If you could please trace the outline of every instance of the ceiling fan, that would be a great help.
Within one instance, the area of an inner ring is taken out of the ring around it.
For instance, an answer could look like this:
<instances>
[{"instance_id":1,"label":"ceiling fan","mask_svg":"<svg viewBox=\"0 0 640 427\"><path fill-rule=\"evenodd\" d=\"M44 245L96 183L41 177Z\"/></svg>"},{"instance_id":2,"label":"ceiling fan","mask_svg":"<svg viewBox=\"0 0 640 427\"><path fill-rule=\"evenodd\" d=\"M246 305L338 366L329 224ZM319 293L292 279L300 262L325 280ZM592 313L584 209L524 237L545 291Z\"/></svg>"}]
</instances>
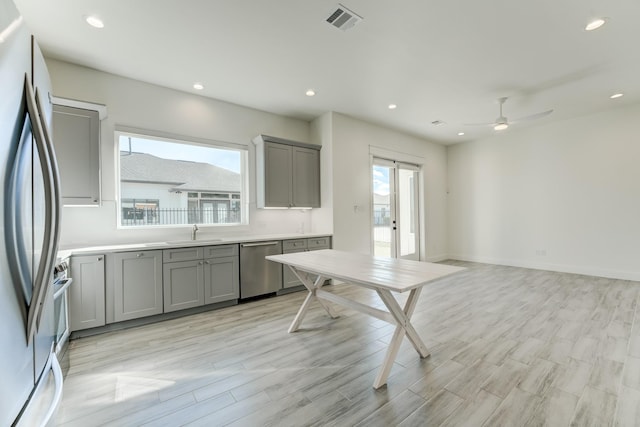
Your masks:
<instances>
[{"instance_id":1,"label":"ceiling fan","mask_svg":"<svg viewBox=\"0 0 640 427\"><path fill-rule=\"evenodd\" d=\"M498 131L506 129L511 125L519 122L535 120L546 116L552 113L554 109L552 109L535 114L523 117L510 121L504 116L503 111L503 104L507 101L508 97L502 97L498 99L499 104L500 114L498 118L494 122L490 123L478 123L464 124L470 126L492 126L494 130Z\"/></svg>"}]
</instances>

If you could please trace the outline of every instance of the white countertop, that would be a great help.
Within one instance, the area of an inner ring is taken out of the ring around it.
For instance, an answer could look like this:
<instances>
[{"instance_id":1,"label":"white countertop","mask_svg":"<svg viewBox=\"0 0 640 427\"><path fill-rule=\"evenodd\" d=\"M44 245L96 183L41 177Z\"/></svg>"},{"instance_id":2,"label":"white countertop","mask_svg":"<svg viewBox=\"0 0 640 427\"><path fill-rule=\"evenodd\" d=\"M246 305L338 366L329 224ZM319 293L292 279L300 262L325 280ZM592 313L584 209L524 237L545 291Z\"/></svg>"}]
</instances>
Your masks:
<instances>
[{"instance_id":1,"label":"white countertop","mask_svg":"<svg viewBox=\"0 0 640 427\"><path fill-rule=\"evenodd\" d=\"M119 252L162 249L196 246L208 246L274 240L280 240L303 239L319 237L331 236L331 234L324 233L320 234L298 234L247 235L243 236L212 238L205 237L197 240L180 240L159 242L114 244L97 246L75 247L64 247L58 250L58 258L61 259L67 258L72 255L101 254L112 252Z\"/></svg>"}]
</instances>

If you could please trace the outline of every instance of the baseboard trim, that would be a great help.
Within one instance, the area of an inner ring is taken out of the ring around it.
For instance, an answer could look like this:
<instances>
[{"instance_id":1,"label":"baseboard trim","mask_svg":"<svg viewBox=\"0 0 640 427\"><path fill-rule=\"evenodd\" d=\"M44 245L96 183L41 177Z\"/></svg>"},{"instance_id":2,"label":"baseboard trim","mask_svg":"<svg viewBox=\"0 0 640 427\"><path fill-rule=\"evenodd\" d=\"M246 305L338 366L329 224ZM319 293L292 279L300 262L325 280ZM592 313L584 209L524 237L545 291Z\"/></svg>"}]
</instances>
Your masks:
<instances>
[{"instance_id":1,"label":"baseboard trim","mask_svg":"<svg viewBox=\"0 0 640 427\"><path fill-rule=\"evenodd\" d=\"M486 257L456 254L451 254L446 259L508 266L559 272L623 280L640 281L640 272L633 271L615 270L592 267L536 262L517 260L509 260Z\"/></svg>"},{"instance_id":2,"label":"baseboard trim","mask_svg":"<svg viewBox=\"0 0 640 427\"><path fill-rule=\"evenodd\" d=\"M451 258L446 254L438 254L440 255L435 255L427 256L425 259L425 261L430 262L440 262Z\"/></svg>"}]
</instances>

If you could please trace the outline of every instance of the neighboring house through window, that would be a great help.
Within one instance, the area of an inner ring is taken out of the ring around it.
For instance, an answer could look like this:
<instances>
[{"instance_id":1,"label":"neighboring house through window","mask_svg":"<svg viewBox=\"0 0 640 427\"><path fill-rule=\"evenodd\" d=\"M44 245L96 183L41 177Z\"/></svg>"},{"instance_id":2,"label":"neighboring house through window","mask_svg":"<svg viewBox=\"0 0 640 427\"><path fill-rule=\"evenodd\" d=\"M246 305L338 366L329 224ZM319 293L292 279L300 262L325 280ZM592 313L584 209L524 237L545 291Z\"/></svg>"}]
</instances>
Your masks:
<instances>
[{"instance_id":1,"label":"neighboring house through window","mask_svg":"<svg viewBox=\"0 0 640 427\"><path fill-rule=\"evenodd\" d=\"M193 224L216 225L243 224L247 222L246 209L243 209L245 194L246 149L215 145L205 145L118 132L119 143L120 210L120 226L144 226Z\"/></svg>"}]
</instances>

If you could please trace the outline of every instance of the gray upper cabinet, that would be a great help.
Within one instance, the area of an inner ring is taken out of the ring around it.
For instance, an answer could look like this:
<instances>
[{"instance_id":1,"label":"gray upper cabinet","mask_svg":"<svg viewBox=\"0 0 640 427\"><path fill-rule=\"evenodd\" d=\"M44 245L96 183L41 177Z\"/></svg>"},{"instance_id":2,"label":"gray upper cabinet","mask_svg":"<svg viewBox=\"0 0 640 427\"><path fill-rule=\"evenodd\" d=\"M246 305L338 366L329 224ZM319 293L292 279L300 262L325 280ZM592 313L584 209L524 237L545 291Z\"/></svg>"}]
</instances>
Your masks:
<instances>
[{"instance_id":1,"label":"gray upper cabinet","mask_svg":"<svg viewBox=\"0 0 640 427\"><path fill-rule=\"evenodd\" d=\"M299 207L320 207L320 147L316 146L264 135L260 135L254 139L256 147L257 189L257 202L258 208L273 207Z\"/></svg>"},{"instance_id":2,"label":"gray upper cabinet","mask_svg":"<svg viewBox=\"0 0 640 427\"><path fill-rule=\"evenodd\" d=\"M291 193L292 189L292 165L291 146L279 144L266 143L264 147L264 160L265 164L264 175L264 206L269 207L291 207L292 199Z\"/></svg>"},{"instance_id":3,"label":"gray upper cabinet","mask_svg":"<svg viewBox=\"0 0 640 427\"><path fill-rule=\"evenodd\" d=\"M54 146L60 170L62 201L64 205L78 205L91 206L100 204L100 123L98 111L72 107L54 104L52 125Z\"/></svg>"},{"instance_id":4,"label":"gray upper cabinet","mask_svg":"<svg viewBox=\"0 0 640 427\"><path fill-rule=\"evenodd\" d=\"M292 174L293 178L292 185L292 203L294 207L320 207L320 171L319 150L292 146Z\"/></svg>"},{"instance_id":5,"label":"gray upper cabinet","mask_svg":"<svg viewBox=\"0 0 640 427\"><path fill-rule=\"evenodd\" d=\"M161 250L149 251L131 252L111 254L107 256L107 285L106 311L107 323L122 321L163 313L163 254Z\"/></svg>"},{"instance_id":6,"label":"gray upper cabinet","mask_svg":"<svg viewBox=\"0 0 640 427\"><path fill-rule=\"evenodd\" d=\"M105 325L105 280L104 255L90 255L88 256L73 256L71 259L71 277L73 277L73 282L70 287L70 301L69 305L70 325L70 331L76 331Z\"/></svg>"}]
</instances>

